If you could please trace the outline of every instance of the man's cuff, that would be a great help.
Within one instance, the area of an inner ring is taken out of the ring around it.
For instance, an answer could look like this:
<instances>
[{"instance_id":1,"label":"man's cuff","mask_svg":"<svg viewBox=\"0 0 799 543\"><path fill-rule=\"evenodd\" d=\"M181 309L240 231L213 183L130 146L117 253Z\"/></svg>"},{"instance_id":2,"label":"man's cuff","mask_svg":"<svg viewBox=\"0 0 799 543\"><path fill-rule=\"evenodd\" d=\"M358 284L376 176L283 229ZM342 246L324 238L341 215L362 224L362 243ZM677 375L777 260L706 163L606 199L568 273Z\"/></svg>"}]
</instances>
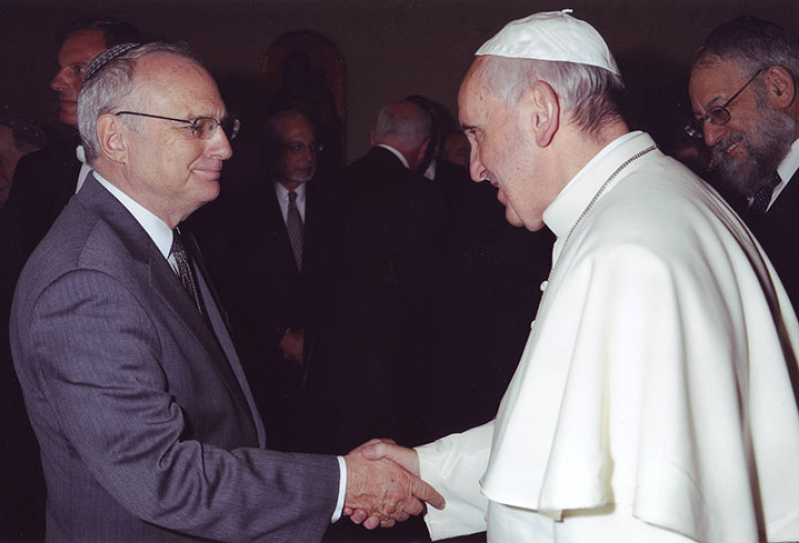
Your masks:
<instances>
[{"instance_id":1,"label":"man's cuff","mask_svg":"<svg viewBox=\"0 0 799 543\"><path fill-rule=\"evenodd\" d=\"M337 456L340 469L340 477L339 492L336 506L330 523L335 523L341 518L345 500L347 480L347 469L345 460L343 456Z\"/></svg>"}]
</instances>

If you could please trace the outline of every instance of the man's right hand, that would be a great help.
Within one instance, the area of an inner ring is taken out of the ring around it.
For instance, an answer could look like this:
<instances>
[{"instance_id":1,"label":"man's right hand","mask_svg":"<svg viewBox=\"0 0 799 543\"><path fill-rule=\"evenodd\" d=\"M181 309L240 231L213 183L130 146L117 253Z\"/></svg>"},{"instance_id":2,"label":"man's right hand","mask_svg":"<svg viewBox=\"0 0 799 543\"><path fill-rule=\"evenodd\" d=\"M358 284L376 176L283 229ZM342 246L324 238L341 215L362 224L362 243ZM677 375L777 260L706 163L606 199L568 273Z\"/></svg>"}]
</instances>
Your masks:
<instances>
[{"instance_id":1,"label":"man's right hand","mask_svg":"<svg viewBox=\"0 0 799 543\"><path fill-rule=\"evenodd\" d=\"M347 465L347 487L345 499L345 514L351 515L351 520L356 523L363 523L365 528L391 527L398 521L404 521L411 515L419 515L424 509L423 501L439 509L443 509L446 501L435 489L419 478L418 458L415 451L398 446L387 440L372 440L349 453L345 458Z\"/></svg>"}]
</instances>

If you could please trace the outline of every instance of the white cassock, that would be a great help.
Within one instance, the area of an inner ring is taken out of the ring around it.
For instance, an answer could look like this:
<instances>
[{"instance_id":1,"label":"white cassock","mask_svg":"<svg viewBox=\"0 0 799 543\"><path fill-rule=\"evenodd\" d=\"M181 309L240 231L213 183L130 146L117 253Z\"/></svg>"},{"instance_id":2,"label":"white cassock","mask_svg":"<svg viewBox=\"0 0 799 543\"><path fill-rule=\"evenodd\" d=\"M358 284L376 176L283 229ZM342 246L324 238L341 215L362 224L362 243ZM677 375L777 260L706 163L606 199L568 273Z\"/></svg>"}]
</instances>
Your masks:
<instances>
[{"instance_id":1,"label":"white cassock","mask_svg":"<svg viewBox=\"0 0 799 543\"><path fill-rule=\"evenodd\" d=\"M426 520L434 540L487 529L491 543L560 542L647 542L753 543L759 541L799 541L799 417L787 365L797 366L799 325L775 271L743 223L704 182L656 149L628 163L580 220L585 209L618 167L654 144L648 134L630 133L609 145L574 178L544 213L544 221L556 235L552 271L523 356L494 422L418 448L422 476L445 495L448 507L441 513L430 508Z\"/></svg>"}]
</instances>

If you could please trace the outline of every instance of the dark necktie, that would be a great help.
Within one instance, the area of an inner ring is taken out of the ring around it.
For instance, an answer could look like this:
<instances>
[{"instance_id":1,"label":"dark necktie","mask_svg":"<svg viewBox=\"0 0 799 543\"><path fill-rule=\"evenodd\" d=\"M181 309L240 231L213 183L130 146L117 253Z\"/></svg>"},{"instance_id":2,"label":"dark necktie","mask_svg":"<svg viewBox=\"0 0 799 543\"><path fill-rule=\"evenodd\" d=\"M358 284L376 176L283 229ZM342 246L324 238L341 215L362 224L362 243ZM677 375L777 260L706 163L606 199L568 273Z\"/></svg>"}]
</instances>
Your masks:
<instances>
[{"instance_id":1,"label":"dark necktie","mask_svg":"<svg viewBox=\"0 0 799 543\"><path fill-rule=\"evenodd\" d=\"M772 196L773 190L781 181L780 177L775 173L768 184L757 191L754 196L752 203L747 214L755 217L759 217L765 215Z\"/></svg>"},{"instance_id":2,"label":"dark necktie","mask_svg":"<svg viewBox=\"0 0 799 543\"><path fill-rule=\"evenodd\" d=\"M180 234L177 229L173 229L173 240L170 254L174 256L176 261L181 282L184 288L192 298L200 314L203 314L202 304L192 269L188 253L184 245Z\"/></svg>"},{"instance_id":3,"label":"dark necktie","mask_svg":"<svg viewBox=\"0 0 799 543\"><path fill-rule=\"evenodd\" d=\"M286 224L290 242L298 270L302 270L303 235L304 226L296 203L297 193L293 190L288 193L289 199Z\"/></svg>"}]
</instances>

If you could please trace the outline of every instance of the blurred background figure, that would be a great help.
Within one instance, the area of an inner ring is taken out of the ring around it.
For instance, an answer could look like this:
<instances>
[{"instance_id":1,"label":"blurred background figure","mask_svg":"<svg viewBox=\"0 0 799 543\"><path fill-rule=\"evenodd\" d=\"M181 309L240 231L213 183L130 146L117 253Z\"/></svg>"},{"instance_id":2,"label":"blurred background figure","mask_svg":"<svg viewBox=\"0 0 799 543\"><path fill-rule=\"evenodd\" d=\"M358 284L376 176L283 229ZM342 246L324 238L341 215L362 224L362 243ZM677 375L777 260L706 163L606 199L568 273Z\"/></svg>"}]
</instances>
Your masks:
<instances>
[{"instance_id":1,"label":"blurred background figure","mask_svg":"<svg viewBox=\"0 0 799 543\"><path fill-rule=\"evenodd\" d=\"M96 55L117 44L141 40L141 34L130 24L114 19L84 18L69 22L57 36L59 69L49 86L58 94L60 125L52 129L52 136L47 146L20 159L13 181L17 187L8 200L2 235L11 245L7 250L10 285L14 286L18 274L31 252L46 233L71 196L79 189L90 168L79 160L77 149L79 142L77 131L77 99L84 71Z\"/></svg>"},{"instance_id":2,"label":"blurred background figure","mask_svg":"<svg viewBox=\"0 0 799 543\"><path fill-rule=\"evenodd\" d=\"M211 271L230 316L235 341L256 402L264 420L272 450L299 451L298 437L307 431L298 424L299 403L314 343L316 321L321 300L318 292L320 240L328 199L326 181L317 179L317 159L323 148L316 138L315 128L305 114L295 110L282 110L271 115L263 125L261 162L250 167L246 189L215 206L210 204L200 223L192 224L204 249Z\"/></svg>"},{"instance_id":3,"label":"blurred background figure","mask_svg":"<svg viewBox=\"0 0 799 543\"><path fill-rule=\"evenodd\" d=\"M406 100L382 107L371 135L372 150L343 170L333 184L334 198L324 248L324 310L318 338L308 372L307 431L308 446L334 451L348 443L360 444L373 434L392 435L406 441L418 440L421 428L421 411L409 413L400 405L422 396L423 372L426 366L427 321L441 246L441 227L445 216L442 191L415 170L424 157L430 136L430 118L423 109Z\"/></svg>"},{"instance_id":4,"label":"blurred background figure","mask_svg":"<svg viewBox=\"0 0 799 543\"><path fill-rule=\"evenodd\" d=\"M445 137L441 154L441 158L450 162L467 168L469 163L470 147L467 137L462 131L457 130Z\"/></svg>"},{"instance_id":5,"label":"blurred background figure","mask_svg":"<svg viewBox=\"0 0 799 543\"><path fill-rule=\"evenodd\" d=\"M47 139L43 130L31 120L16 116L4 111L0 116L0 211L9 196L13 182L13 177L18 161L27 154L42 148L46 145Z\"/></svg>"}]
</instances>

